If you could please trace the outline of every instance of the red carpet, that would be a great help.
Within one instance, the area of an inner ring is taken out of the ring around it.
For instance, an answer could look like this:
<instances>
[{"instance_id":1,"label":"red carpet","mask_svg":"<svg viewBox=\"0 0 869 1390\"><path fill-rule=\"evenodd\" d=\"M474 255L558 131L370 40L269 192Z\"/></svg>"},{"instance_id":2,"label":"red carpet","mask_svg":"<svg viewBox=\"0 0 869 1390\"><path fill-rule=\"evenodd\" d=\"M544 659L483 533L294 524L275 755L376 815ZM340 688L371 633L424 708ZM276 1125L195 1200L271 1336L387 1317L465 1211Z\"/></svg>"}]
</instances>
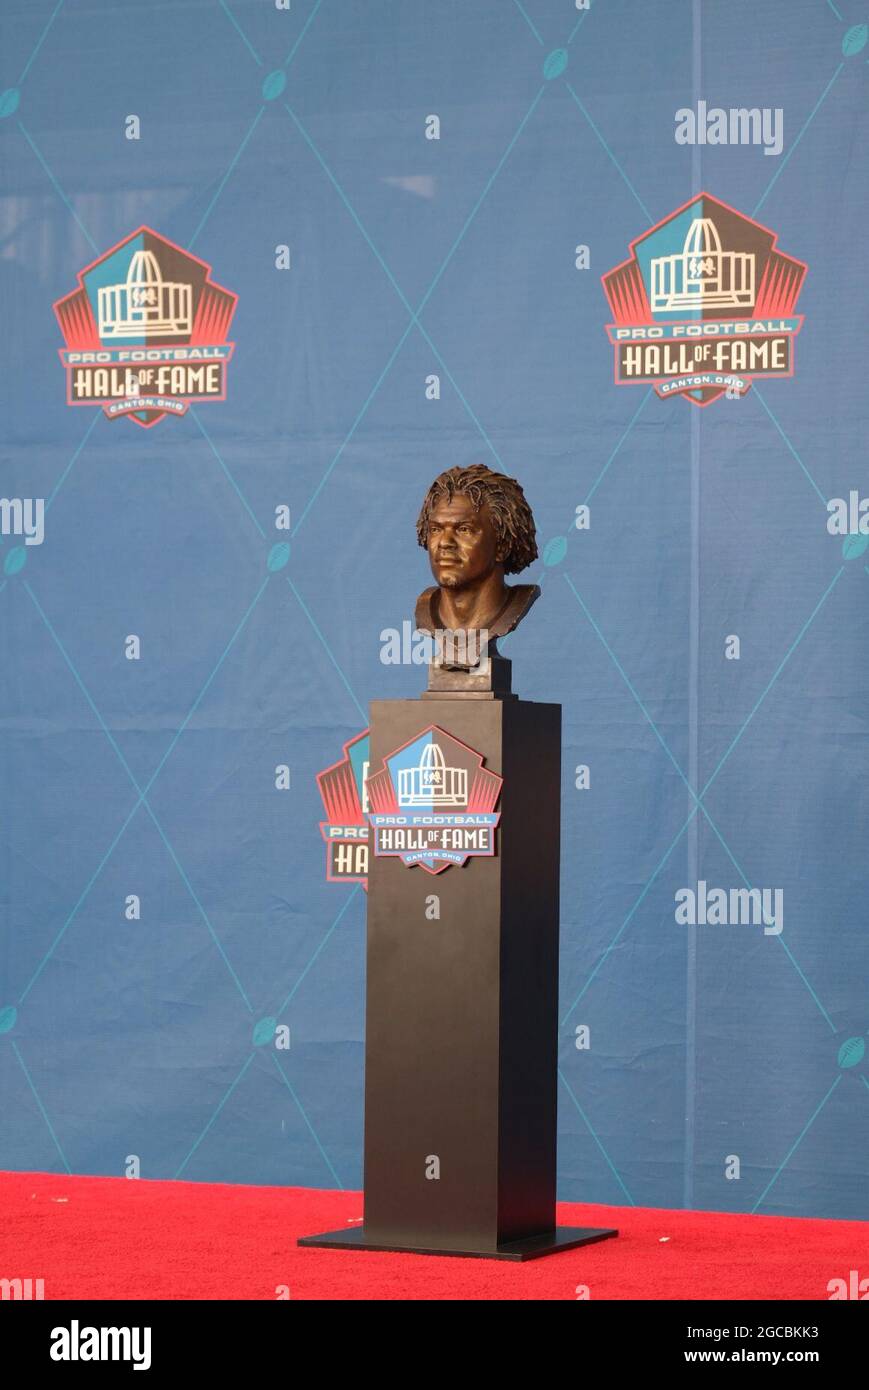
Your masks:
<instances>
[{"instance_id":1,"label":"red carpet","mask_svg":"<svg viewBox=\"0 0 869 1390\"><path fill-rule=\"evenodd\" d=\"M620 1238L521 1265L495 1261L297 1248L295 1238L357 1223L362 1211L360 1194L318 1190L10 1173L0 1173L0 1278L43 1278L46 1299L102 1298L217 1299L275 1299L277 1285L288 1285L292 1299L575 1299L577 1285L587 1285L592 1299L827 1299L829 1280L869 1269L869 1223L567 1204L559 1205L560 1224L618 1227Z\"/></svg>"}]
</instances>

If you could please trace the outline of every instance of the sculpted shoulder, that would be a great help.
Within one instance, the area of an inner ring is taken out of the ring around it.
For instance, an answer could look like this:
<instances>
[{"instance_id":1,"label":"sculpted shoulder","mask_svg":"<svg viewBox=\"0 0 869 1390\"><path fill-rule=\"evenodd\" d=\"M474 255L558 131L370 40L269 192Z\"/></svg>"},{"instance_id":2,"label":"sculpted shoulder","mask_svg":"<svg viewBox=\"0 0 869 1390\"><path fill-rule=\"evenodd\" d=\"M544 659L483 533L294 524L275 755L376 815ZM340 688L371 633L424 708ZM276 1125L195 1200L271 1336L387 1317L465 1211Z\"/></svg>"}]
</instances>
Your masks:
<instances>
[{"instance_id":1,"label":"sculpted shoulder","mask_svg":"<svg viewBox=\"0 0 869 1390\"><path fill-rule=\"evenodd\" d=\"M541 593L538 585L507 585L509 597L498 615L489 625L487 630L491 638L502 637L513 631L524 618ZM422 591L417 600L415 610L415 627L421 631L432 633L444 627L439 619L438 602L440 591L439 586L432 586Z\"/></svg>"}]
</instances>

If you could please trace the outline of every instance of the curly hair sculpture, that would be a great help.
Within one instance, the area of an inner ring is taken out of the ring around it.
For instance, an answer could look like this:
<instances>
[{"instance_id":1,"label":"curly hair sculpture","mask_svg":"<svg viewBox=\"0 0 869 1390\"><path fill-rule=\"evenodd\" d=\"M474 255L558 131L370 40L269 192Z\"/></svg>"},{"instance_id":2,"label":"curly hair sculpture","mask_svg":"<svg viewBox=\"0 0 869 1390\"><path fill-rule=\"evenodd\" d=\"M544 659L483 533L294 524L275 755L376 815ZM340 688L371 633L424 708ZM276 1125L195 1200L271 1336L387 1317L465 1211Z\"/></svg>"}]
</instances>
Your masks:
<instances>
[{"instance_id":1,"label":"curly hair sculpture","mask_svg":"<svg viewBox=\"0 0 869 1390\"><path fill-rule=\"evenodd\" d=\"M436 504L443 500L449 501L456 495L466 495L478 511L486 504L500 543L506 544L504 574L519 573L538 557L534 519L522 488L517 481L492 470L486 464L478 463L465 467L455 467L440 474L433 482L426 495L417 522L418 544L424 548L428 547L429 518Z\"/></svg>"}]
</instances>

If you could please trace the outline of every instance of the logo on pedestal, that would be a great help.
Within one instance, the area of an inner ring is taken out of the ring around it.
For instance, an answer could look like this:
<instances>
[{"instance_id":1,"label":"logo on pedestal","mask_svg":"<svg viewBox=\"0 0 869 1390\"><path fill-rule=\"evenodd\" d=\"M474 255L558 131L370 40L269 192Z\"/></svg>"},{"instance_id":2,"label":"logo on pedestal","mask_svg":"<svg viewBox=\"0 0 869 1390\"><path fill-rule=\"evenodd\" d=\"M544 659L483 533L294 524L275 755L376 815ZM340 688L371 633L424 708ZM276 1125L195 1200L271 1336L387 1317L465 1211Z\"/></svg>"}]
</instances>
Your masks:
<instances>
[{"instance_id":1,"label":"logo on pedestal","mask_svg":"<svg viewBox=\"0 0 869 1390\"><path fill-rule=\"evenodd\" d=\"M369 820L374 832L374 855L400 858L408 866L418 865L434 875L453 865L463 865L471 857L495 855L495 834L501 813L494 810L500 795L503 779L483 767L484 757L434 724L385 759L382 768L368 778Z\"/></svg>"},{"instance_id":2,"label":"logo on pedestal","mask_svg":"<svg viewBox=\"0 0 869 1390\"><path fill-rule=\"evenodd\" d=\"M367 786L369 763L369 731L367 728L344 745L342 759L316 776L328 820L320 822L320 829L326 844L326 876L328 882L361 882L367 891L369 826L367 818L368 806Z\"/></svg>"},{"instance_id":3,"label":"logo on pedestal","mask_svg":"<svg viewBox=\"0 0 869 1390\"><path fill-rule=\"evenodd\" d=\"M606 329L614 348L616 384L652 385L662 399L679 393L698 406L706 406L726 392L732 398L746 394L754 377L791 377L794 369L794 340L804 319L793 312L807 269L805 264L776 250L776 235L762 225L703 192L630 243L631 257L601 278L614 320Z\"/></svg>"},{"instance_id":4,"label":"logo on pedestal","mask_svg":"<svg viewBox=\"0 0 869 1390\"><path fill-rule=\"evenodd\" d=\"M167 414L183 415L192 403L226 399L226 368L235 346L226 339L238 296L210 281L211 267L144 225L78 273L79 288L53 304L67 346L59 353L67 374L68 405L100 405L109 419L126 415L145 428L152 426Z\"/></svg>"}]
</instances>

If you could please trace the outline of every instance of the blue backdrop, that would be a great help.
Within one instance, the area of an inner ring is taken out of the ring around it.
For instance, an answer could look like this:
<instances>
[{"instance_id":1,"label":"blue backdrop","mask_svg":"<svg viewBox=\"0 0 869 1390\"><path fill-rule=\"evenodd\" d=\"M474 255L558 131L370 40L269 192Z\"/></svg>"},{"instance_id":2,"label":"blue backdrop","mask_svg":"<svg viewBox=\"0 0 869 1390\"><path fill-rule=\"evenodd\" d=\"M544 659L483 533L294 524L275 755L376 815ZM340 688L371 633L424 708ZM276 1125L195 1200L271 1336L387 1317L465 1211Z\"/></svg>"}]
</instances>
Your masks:
<instances>
[{"instance_id":1,"label":"blue backdrop","mask_svg":"<svg viewBox=\"0 0 869 1390\"><path fill-rule=\"evenodd\" d=\"M564 704L559 1197L571 1200L865 1218L869 1143L867 852L869 785L869 537L829 533L827 499L865 493L869 51L862 0L592 0L229 0L7 0L0 15L2 404L2 806L0 826L0 1168L118 1174L191 1179L350 1188L361 1185L364 890L326 881L317 775L367 723L367 700L418 694L422 669L382 662L382 632L407 620L429 573L413 529L423 491L442 468L482 460L522 480L539 525L541 602L507 647L521 695ZM615 381L602 276L628 258L630 242L703 190L776 233L781 250L807 265L793 374L704 407ZM78 273L144 225L207 263L214 283L236 294L225 395L148 427L68 403L55 304L76 289ZM784 145L677 143L675 112L698 104L782 110ZM698 886L782 890L783 928L677 922L677 893ZM16 498L46 502L42 545L16 533Z\"/></svg>"}]
</instances>

